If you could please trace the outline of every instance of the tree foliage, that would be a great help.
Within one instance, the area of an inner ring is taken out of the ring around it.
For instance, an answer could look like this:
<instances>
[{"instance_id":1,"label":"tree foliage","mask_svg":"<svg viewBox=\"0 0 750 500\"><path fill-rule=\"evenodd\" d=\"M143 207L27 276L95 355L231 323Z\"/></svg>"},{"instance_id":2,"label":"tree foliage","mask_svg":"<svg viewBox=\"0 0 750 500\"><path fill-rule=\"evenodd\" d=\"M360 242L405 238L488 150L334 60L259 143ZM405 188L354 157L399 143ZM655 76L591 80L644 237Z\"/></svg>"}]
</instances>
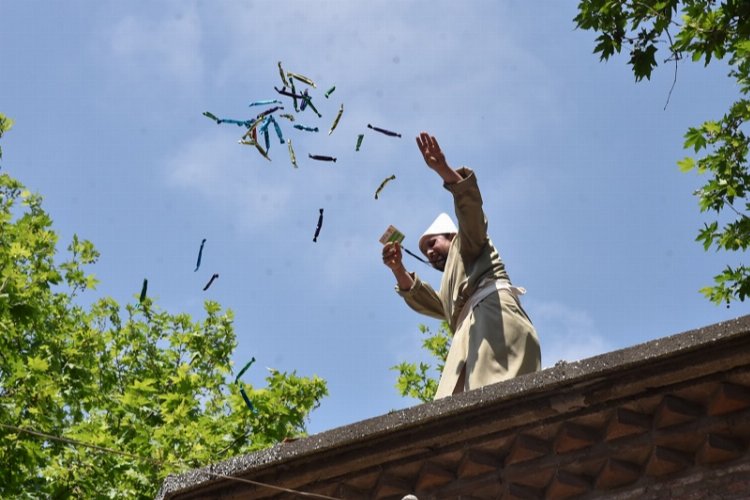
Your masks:
<instances>
[{"instance_id":1,"label":"tree foliage","mask_svg":"<svg viewBox=\"0 0 750 500\"><path fill-rule=\"evenodd\" d=\"M440 375L443 369L448 353L452 336L448 323L443 320L437 332L432 333L426 325L419 325L420 332L425 336L422 345L436 360L436 365L434 371L429 363L413 363L403 362L391 368L399 372L396 387L401 396L414 398L424 402L432 401L437 390ZM431 375L436 372L437 379Z\"/></svg>"},{"instance_id":2,"label":"tree foliage","mask_svg":"<svg viewBox=\"0 0 750 500\"><path fill-rule=\"evenodd\" d=\"M9 130L13 124L13 120L0 113L0 138L2 138L3 134ZM2 150L0 146L0 161L2 158Z\"/></svg>"},{"instance_id":3,"label":"tree foliage","mask_svg":"<svg viewBox=\"0 0 750 500\"><path fill-rule=\"evenodd\" d=\"M0 175L0 498L153 498L165 475L273 445L285 438L304 433L306 417L327 392L325 381L272 370L263 387L226 382L232 371L231 356L236 346L232 312L211 301L204 302L205 318L196 322L186 314L172 314L158 308L150 298L122 307L111 298L101 298L89 307L81 307L79 298L96 286L96 278L85 270L100 256L91 242L74 237L64 259L56 255L58 238L48 214L43 210L41 197L26 190L21 183L5 173ZM99 446L99 450L70 443L74 441ZM253 408L249 408L239 391L243 388ZM25 431L39 432L62 439L45 438Z\"/></svg>"},{"instance_id":4,"label":"tree foliage","mask_svg":"<svg viewBox=\"0 0 750 500\"><path fill-rule=\"evenodd\" d=\"M630 56L629 62L636 80L649 79L658 62L660 52L665 53L664 62L677 64L687 57L694 62L703 60L705 67L713 61L727 58L730 69L728 76L737 82L739 95L723 116L688 129L683 146L701 157L688 157L677 162L683 172L694 171L707 176L704 186L696 192L701 212L711 212L716 219L705 224L696 238L707 249L743 252L750 244L750 172L748 166L748 150L750 139L746 130L750 112L750 1L740 0L580 0L575 21L578 27L599 33L594 50L603 61L627 48ZM728 266L714 278L714 284L701 290L710 300L718 304L735 300L744 301L750 294L750 265Z\"/></svg>"}]
</instances>

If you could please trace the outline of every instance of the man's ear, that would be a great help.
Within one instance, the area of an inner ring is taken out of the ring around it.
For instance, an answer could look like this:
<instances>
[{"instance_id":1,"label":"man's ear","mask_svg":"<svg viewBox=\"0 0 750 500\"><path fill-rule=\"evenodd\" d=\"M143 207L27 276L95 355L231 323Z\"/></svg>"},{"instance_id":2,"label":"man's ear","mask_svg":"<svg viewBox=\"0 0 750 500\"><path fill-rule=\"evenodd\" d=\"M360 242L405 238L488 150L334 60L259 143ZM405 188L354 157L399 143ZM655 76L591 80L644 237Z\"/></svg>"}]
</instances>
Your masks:
<instances>
[{"instance_id":1,"label":"man's ear","mask_svg":"<svg viewBox=\"0 0 750 500\"><path fill-rule=\"evenodd\" d=\"M455 237L457 233L445 233L445 237L450 241L452 241Z\"/></svg>"}]
</instances>

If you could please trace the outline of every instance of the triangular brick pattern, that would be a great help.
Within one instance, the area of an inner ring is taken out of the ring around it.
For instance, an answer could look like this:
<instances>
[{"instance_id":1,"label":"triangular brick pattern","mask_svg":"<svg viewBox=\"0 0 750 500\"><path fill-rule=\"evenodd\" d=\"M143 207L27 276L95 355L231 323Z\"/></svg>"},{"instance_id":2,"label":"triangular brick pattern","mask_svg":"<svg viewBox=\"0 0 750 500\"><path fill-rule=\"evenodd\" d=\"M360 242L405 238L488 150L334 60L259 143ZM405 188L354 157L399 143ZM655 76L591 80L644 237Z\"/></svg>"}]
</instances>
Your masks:
<instances>
[{"instance_id":1,"label":"triangular brick pattern","mask_svg":"<svg viewBox=\"0 0 750 500\"><path fill-rule=\"evenodd\" d=\"M694 468L714 465L747 457L750 440L750 395L750 370L741 370L683 388L675 387L673 391L650 394L645 399L627 400L618 405L593 411L581 411L577 416L563 420L551 419L531 423L521 431L487 434L432 452L418 460L413 456L388 464L381 464L382 472L372 475L368 484L339 478L340 489L321 486L310 491L327 491L340 498L399 498L410 492L421 498L464 498L467 491L477 498L574 498L595 492L605 492ZM728 400L721 400L731 386L738 397ZM361 493L358 497L348 495L355 482Z\"/></svg>"},{"instance_id":2,"label":"triangular brick pattern","mask_svg":"<svg viewBox=\"0 0 750 500\"><path fill-rule=\"evenodd\" d=\"M400 499L408 493L424 499L695 498L750 498L750 315L730 323L710 327L658 341L575 363L562 363L549 370L513 381L514 388L502 384L394 413L340 429L273 448L286 457L263 465L263 451L240 468L228 462L216 466L216 472L342 499ZM292 499L301 496L210 477L211 469L200 469L194 477L173 478L175 487L166 482L161 494L166 498ZM325 447L326 436L337 442Z\"/></svg>"}]
</instances>

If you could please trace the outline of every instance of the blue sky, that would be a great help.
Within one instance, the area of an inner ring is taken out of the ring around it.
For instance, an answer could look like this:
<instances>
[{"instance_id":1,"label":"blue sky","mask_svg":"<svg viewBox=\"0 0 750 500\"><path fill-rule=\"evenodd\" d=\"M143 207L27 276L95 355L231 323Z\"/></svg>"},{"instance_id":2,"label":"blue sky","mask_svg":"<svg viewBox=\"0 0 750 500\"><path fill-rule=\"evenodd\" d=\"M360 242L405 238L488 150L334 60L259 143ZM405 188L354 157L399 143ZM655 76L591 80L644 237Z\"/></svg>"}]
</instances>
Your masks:
<instances>
[{"instance_id":1,"label":"blue sky","mask_svg":"<svg viewBox=\"0 0 750 500\"><path fill-rule=\"evenodd\" d=\"M437 327L437 322L411 312L393 291L394 279L381 262L378 238L390 223L405 233L408 249L440 211L452 212L452 198L422 161L413 138L423 129L437 136L451 165L474 168L483 194L490 233L515 283L529 289L523 302L540 334L545 368L746 314L746 305L713 306L697 291L735 257L705 251L693 240L705 220L692 193L702 182L697 175L680 174L675 162L685 156L681 139L688 126L721 116L737 93L724 68L681 63L669 106L663 110L672 83L674 66L661 67L650 80L636 85L623 55L605 64L592 54L594 34L574 30L575 2L451 2L317 1L251 2L149 1L53 2L0 0L0 111L17 121L3 142L3 168L41 194L65 245L75 233L94 242L103 255L93 271L102 282L92 296L111 296L123 303L137 300L143 278L149 279L149 293L163 308L201 318L203 299L213 299L234 311L239 345L234 358L240 367L253 355L258 361L245 379L261 385L267 367L324 377L331 393L310 418L311 434L417 404L396 394L394 364L425 359L418 324ZM286 70L310 76L319 87L310 91L323 118L304 111L295 122L320 127L318 134L294 130L286 120L278 121L293 142L300 167L292 169L287 152L271 132L270 164L253 149L236 144L242 130L233 125L216 125L200 114L208 110L221 117L250 119L263 108L248 108L250 101L277 98L278 60ZM407 266L438 287L441 274L406 256ZM367 123L401 132L402 138L387 137L367 129ZM321 207L326 211L319 242L311 242ZM337 156L336 164L308 160L307 153ZM193 272L201 239L207 238L200 271ZM345 111L335 132L326 133L342 103ZM372 196L382 179L395 174L377 201ZM208 291L201 291L213 272L221 275ZM366 134L360 152L353 150L359 133ZM337 88L328 100L321 95L333 84Z\"/></svg>"}]
</instances>

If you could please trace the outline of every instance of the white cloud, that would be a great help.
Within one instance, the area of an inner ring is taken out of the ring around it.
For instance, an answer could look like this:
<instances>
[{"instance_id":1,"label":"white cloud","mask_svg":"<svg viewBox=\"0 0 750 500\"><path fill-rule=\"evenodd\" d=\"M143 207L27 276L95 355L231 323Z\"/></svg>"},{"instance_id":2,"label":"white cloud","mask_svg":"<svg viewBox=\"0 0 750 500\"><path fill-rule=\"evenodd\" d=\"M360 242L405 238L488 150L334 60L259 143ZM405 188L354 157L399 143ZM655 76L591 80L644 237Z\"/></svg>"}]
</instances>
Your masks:
<instances>
[{"instance_id":1,"label":"white cloud","mask_svg":"<svg viewBox=\"0 0 750 500\"><path fill-rule=\"evenodd\" d=\"M128 16L119 21L112 30L110 45L113 56L127 74L137 73L142 77L152 78L156 76L178 81L188 81L196 79L202 75L204 65L200 50L202 31L199 17L194 7L189 7L183 11L179 8L179 13L157 19Z\"/></svg>"},{"instance_id":2,"label":"white cloud","mask_svg":"<svg viewBox=\"0 0 750 500\"><path fill-rule=\"evenodd\" d=\"M196 192L207 202L215 203L222 209L236 217L238 224L248 230L253 230L273 225L290 205L293 190L288 186L275 182L264 182L261 175L248 175L248 168L260 161L259 153L231 141L220 131L213 131L200 136L181 146L178 151L166 161L166 170L167 180L171 185Z\"/></svg>"},{"instance_id":3,"label":"white cloud","mask_svg":"<svg viewBox=\"0 0 750 500\"><path fill-rule=\"evenodd\" d=\"M380 116L405 130L419 130L428 127L440 136L457 133L467 148L485 147L489 139L510 141L535 131L539 120L555 120L557 107L553 89L555 79L537 57L515 39L511 16L502 15L503 8L489 3L469 8L462 4L448 3L429 4L411 3L321 1L313 7L307 2L283 2L271 9L253 8L236 9L232 3L219 3L217 9L226 38L225 49L213 77L227 85L257 78L258 72L269 75L277 84L276 61L281 60L286 71L299 71L318 81L345 82L351 111L355 105L373 121ZM481 137L461 129L476 129L478 119L485 123ZM256 40L255 50L248 51L248 40ZM258 25L270 28L259 32Z\"/></svg>"},{"instance_id":4,"label":"white cloud","mask_svg":"<svg viewBox=\"0 0 750 500\"><path fill-rule=\"evenodd\" d=\"M612 348L597 329L592 318L587 311L575 309L558 302L529 302L527 308L538 333L542 349L543 367L550 367L560 360L571 362L607 352Z\"/></svg>"}]
</instances>

